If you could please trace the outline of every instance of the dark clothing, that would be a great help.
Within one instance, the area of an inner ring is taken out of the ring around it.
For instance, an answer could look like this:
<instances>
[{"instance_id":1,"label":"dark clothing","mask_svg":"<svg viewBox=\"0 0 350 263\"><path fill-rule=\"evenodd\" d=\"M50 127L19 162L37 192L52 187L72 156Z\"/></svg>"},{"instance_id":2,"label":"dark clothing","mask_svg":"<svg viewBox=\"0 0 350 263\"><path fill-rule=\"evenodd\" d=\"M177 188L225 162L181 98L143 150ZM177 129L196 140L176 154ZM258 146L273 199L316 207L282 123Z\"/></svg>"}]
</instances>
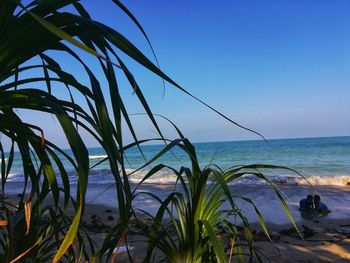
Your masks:
<instances>
[{"instance_id":1,"label":"dark clothing","mask_svg":"<svg viewBox=\"0 0 350 263\"><path fill-rule=\"evenodd\" d=\"M305 212L313 211L312 210L313 208L309 203L307 199L302 199L300 202L300 211Z\"/></svg>"},{"instance_id":2,"label":"dark clothing","mask_svg":"<svg viewBox=\"0 0 350 263\"><path fill-rule=\"evenodd\" d=\"M329 211L327 207L323 202L319 202L316 206L316 211L322 213L327 212Z\"/></svg>"}]
</instances>

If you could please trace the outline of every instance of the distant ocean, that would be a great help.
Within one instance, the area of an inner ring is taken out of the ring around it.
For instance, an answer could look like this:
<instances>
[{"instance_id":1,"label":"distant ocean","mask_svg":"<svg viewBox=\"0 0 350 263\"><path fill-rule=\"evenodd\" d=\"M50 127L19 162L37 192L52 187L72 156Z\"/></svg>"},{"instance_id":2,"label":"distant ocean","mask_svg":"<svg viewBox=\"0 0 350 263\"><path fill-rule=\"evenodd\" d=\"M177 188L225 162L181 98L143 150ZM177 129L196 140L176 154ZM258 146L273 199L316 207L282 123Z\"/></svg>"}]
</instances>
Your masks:
<instances>
[{"instance_id":1,"label":"distant ocean","mask_svg":"<svg viewBox=\"0 0 350 263\"><path fill-rule=\"evenodd\" d=\"M318 185L346 185L350 180L350 136L345 137L336 137L293 139L282 139L268 140L267 143L261 140L249 141L216 142L204 143L195 143L198 158L201 165L203 167L209 164L215 164L224 169L237 165L260 164L269 164L285 166L296 170L309 179L310 183ZM275 182L282 184L306 184L306 182L293 172L286 170L269 170L263 173ZM107 161L92 169L89 178L90 183L103 184L112 184L114 180ZM187 155L179 149L174 149L172 153L168 153L155 163L163 163L176 168L190 165ZM131 148L126 154L127 171L130 173L141 166L145 162L137 148ZM8 181L17 182L23 181L23 177L21 163L18 153L15 153L16 158L10 175ZM174 175L168 170L164 170L151 178L148 182L157 183L173 182L175 179ZM95 164L106 156L104 152L101 148L89 148L90 165ZM160 145L147 145L141 147L146 159L150 159L160 151L164 146ZM260 184L264 182L251 176L246 176L235 183L242 184ZM143 169L131 175L130 180L135 182L140 181L147 172L152 166ZM70 172L69 175L73 184L77 182L76 174L67 160L63 160L66 167ZM65 151L71 155L70 151Z\"/></svg>"}]
</instances>

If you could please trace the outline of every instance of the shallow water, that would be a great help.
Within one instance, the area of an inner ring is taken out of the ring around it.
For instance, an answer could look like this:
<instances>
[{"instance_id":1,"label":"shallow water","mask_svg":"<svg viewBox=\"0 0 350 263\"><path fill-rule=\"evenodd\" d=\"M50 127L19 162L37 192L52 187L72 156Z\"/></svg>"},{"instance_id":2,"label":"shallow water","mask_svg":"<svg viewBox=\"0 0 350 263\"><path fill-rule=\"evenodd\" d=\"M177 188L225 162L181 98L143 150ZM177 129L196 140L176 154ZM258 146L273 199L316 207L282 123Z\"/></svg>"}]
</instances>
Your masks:
<instances>
[{"instance_id":1,"label":"shallow water","mask_svg":"<svg viewBox=\"0 0 350 263\"><path fill-rule=\"evenodd\" d=\"M287 139L269 140L267 143L261 140L251 141L220 142L202 143L194 144L196 148L198 158L201 165L215 164L224 169L237 165L245 165L257 163L271 164L285 166L296 170L306 177L311 184L322 185L346 185L350 180L350 136L345 137L310 138L302 139ZM283 184L307 184L304 180L291 171L285 170L265 170L264 174L274 181ZM173 148L172 153L168 153L161 157L153 166L157 163L163 163L178 169L181 166L190 166L189 159L185 153L178 148ZM108 163L105 162L92 169L89 179L91 183L107 184L115 182L111 174ZM130 173L141 166L145 161L137 148L131 148L126 154L127 171ZM16 158L8 181L18 182L23 181L21 162L16 152ZM168 170L164 170L153 176L148 181L153 183L160 182L174 182L175 176ZM159 152L164 146L160 145L147 145L142 147L143 154L148 161ZM90 148L89 153L91 166L106 157L104 151L100 148ZM130 179L135 182L140 181L151 167L151 165L131 175ZM250 176L246 176L234 183L251 183L258 184L263 183L261 180ZM64 160L65 167L70 171L71 183L76 183L76 174L67 160ZM72 155L68 149L66 152Z\"/></svg>"}]
</instances>

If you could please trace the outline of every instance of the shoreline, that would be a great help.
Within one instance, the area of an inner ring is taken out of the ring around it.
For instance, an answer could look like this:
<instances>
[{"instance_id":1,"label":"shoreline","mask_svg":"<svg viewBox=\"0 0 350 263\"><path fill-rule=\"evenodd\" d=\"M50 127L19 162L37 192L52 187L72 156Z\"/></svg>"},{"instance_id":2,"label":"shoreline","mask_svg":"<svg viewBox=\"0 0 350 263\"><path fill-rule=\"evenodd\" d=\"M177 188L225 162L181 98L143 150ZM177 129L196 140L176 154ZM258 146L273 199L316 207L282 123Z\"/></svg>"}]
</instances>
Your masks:
<instances>
[{"instance_id":1,"label":"shoreline","mask_svg":"<svg viewBox=\"0 0 350 263\"><path fill-rule=\"evenodd\" d=\"M319 185L317 186L293 185L277 185L285 195L286 204L287 203L295 221L299 223L309 222L309 220L302 218L298 209L300 200L304 198L309 194L319 194L322 200L332 212L320 220L326 220L349 219L350 223L350 186ZM284 225L290 223L288 216L286 215L280 202L272 187L267 185L229 185L232 194L247 197L251 199L260 211L266 223L274 225ZM86 196L86 205L100 205L107 206L113 209L118 207L116 191L113 184L106 185L100 184L89 184ZM163 200L174 190L174 183L159 183L157 184L144 182L138 189L137 192L149 192L155 194ZM155 200L146 195L139 195L133 202L135 208L141 208L154 215L160 205ZM236 198L237 205L243 212L251 223L257 223L258 219L252 206L241 199ZM8 182L6 185L6 194L12 195L19 194L18 189L21 189L22 183ZM76 185L71 185L71 194L75 195ZM132 190L137 184L131 183ZM228 208L228 204L224 204L223 209Z\"/></svg>"}]
</instances>

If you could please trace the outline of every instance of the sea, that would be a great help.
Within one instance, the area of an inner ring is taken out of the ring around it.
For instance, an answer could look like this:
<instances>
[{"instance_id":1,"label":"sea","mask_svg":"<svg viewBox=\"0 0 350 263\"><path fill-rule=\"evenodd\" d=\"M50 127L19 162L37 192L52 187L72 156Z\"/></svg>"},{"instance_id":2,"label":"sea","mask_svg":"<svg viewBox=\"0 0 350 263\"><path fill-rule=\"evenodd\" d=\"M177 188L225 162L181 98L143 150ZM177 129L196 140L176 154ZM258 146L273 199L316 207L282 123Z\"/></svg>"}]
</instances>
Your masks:
<instances>
[{"instance_id":1,"label":"sea","mask_svg":"<svg viewBox=\"0 0 350 263\"><path fill-rule=\"evenodd\" d=\"M237 141L194 143L199 163L202 168L209 165L216 165L224 170L234 166L257 164L267 164L287 167L298 172L286 169L274 169L260 170L264 175L275 183L284 184L341 185L350 184L350 136L344 137L335 137L288 139ZM129 175L130 181L135 183L141 181L148 171L157 164L162 163L178 170L181 166L190 167L190 161L188 155L179 148L174 148L153 163L144 167L146 160L150 160L166 146L162 145L145 145L140 148L143 153L142 155L137 147L128 149L125 156L126 170ZM90 169L89 183L98 184L114 184L114 179L107 160L96 166L95 165L107 157L102 148L89 148ZM15 158L8 180L12 182L24 182L21 160L19 154L15 152ZM170 169L164 169L148 179L147 183L168 183L175 182L176 177ZM248 174L237 180L232 184L265 184L265 181L252 175ZM69 173L71 184L77 184L77 176L71 164L62 157L63 163ZM71 150L65 150L67 154L72 155ZM60 183L59 171L57 177Z\"/></svg>"}]
</instances>

